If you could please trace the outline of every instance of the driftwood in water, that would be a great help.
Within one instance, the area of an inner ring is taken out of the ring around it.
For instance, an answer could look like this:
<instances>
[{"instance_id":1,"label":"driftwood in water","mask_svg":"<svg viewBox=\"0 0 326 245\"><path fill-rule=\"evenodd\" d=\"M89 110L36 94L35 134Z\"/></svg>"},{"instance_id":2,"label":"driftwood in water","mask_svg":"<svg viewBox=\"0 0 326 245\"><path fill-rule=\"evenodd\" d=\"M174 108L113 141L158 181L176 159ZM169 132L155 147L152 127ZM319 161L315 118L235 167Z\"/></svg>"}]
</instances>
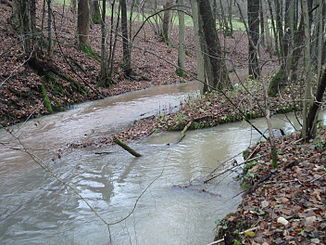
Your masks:
<instances>
[{"instance_id":1,"label":"driftwood in water","mask_svg":"<svg viewBox=\"0 0 326 245\"><path fill-rule=\"evenodd\" d=\"M140 157L142 156L141 154L137 152L126 144L126 143L122 141L116 137L114 137L113 140L113 142L117 144L123 148L123 149L127 151L131 154L136 157Z\"/></svg>"},{"instance_id":2,"label":"driftwood in water","mask_svg":"<svg viewBox=\"0 0 326 245\"><path fill-rule=\"evenodd\" d=\"M208 194L212 196L220 197L222 196L218 193L212 192L208 190L207 190L206 186L205 186L201 184L191 184L187 185L174 185L171 187L183 190L188 190L195 191L199 193L203 193Z\"/></svg>"},{"instance_id":3,"label":"driftwood in water","mask_svg":"<svg viewBox=\"0 0 326 245\"><path fill-rule=\"evenodd\" d=\"M177 144L181 142L185 136L186 131L188 130L192 123L192 121L191 121L187 123L181 132L180 136L177 142L176 141Z\"/></svg>"}]
</instances>

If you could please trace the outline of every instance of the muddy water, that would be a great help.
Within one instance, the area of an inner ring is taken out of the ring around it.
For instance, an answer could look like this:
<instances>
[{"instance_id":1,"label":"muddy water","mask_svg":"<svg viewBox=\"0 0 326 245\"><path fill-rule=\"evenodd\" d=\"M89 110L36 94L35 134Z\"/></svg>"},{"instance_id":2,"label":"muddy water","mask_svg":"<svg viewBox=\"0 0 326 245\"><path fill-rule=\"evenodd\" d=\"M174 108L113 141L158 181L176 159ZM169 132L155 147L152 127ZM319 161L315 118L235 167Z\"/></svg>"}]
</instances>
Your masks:
<instances>
[{"instance_id":1,"label":"muddy water","mask_svg":"<svg viewBox=\"0 0 326 245\"><path fill-rule=\"evenodd\" d=\"M221 170L229 166L218 163L240 152L259 139L259 135L251 130L246 123L240 122L213 128L188 132L186 138L179 144L174 144L178 137L178 133L167 133L145 139L131 145L144 156L137 159L127 154L117 147L95 150L78 150L65 155L60 159L47 162L55 174L76 187L80 193L100 214L108 223L120 220L132 210L137 199L145 188L156 179L139 201L137 206L130 218L110 227L112 244L208 244L214 236L213 228L215 221L235 209L240 200L239 196L235 197L240 191L238 182L232 179L237 173L225 176L204 187L198 186L194 189L184 189L176 186L192 182L196 184L200 178L218 166ZM85 203L21 154L2 146L0 155L1 159L0 208L0 244L110 244L107 228L89 209ZM158 107L165 108L177 106L195 87L169 86L166 96L162 91L167 88L157 88L149 91L136 93L140 96L136 98L129 94L132 98L117 97L111 101L104 100L81 105L70 111L46 117L29 122L20 128L21 138L30 149L44 158L49 153L46 149L54 150L60 145L83 137L99 135L127 124L144 113L158 113ZM274 127L282 127L288 132L294 129L284 118L278 117L273 121ZM15 145L5 132L1 132L1 139ZM255 120L255 124L261 129L265 128L265 120ZM108 152L111 154L97 154L102 151ZM205 187L206 192L199 191Z\"/></svg>"},{"instance_id":2,"label":"muddy water","mask_svg":"<svg viewBox=\"0 0 326 245\"><path fill-rule=\"evenodd\" d=\"M100 100L93 102L85 103L75 106L70 110L37 119L31 120L24 124L19 124L11 128L15 134L29 150L36 154L44 160L48 160L58 148L66 144L93 137L104 135L109 132L115 131L130 124L135 120L139 119L160 113L167 113L176 110L184 100L198 92L199 83L193 83L163 86L157 87ZM8 143L6 148L0 145L0 159L7 164L0 164L0 176L23 168L30 167L34 164L29 157L16 151L8 150L9 147L17 147L17 141L3 130L0 130L0 135L1 143Z\"/></svg>"}]
</instances>

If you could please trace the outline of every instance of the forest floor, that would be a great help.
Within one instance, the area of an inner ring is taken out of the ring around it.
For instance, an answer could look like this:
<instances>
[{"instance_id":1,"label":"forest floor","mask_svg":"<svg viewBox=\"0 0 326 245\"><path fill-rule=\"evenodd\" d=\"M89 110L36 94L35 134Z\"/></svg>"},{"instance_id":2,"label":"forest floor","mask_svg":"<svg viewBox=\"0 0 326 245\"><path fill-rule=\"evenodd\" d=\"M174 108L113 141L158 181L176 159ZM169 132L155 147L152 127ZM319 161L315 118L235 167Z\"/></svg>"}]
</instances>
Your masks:
<instances>
[{"instance_id":1,"label":"forest floor","mask_svg":"<svg viewBox=\"0 0 326 245\"><path fill-rule=\"evenodd\" d=\"M56 6L54 14L56 22L55 47L50 64L61 72L72 78L73 82L58 78L46 79L28 66L28 60L21 47L21 37L14 33L10 23L11 7L0 3L0 99L0 124L5 127L31 118L51 113L50 109L44 102L47 96L54 112L62 110L73 104L142 89L157 85L185 82L195 77L195 47L191 30L187 31L186 44L187 55L186 60L187 77L183 78L176 75L177 51L177 28L173 28L171 36L171 45L166 45L156 36L150 25L146 25L135 42L132 57L132 65L139 79L131 80L124 77L121 66L122 52L121 40L118 38L113 77L114 84L107 88L101 88L96 85L100 66L98 58L78 50L75 44L75 23L72 13L67 8L64 16L60 15L63 6ZM326 244L325 180L326 130L322 128L316 141L303 143L297 133L277 139L278 166L275 170L271 166L270 148L267 143L260 143L251 149L253 161L247 162L244 168L247 172L243 175L244 187L248 188L243 201L237 212L229 215L218 224L217 239L224 237L227 242L234 240L247 244ZM133 140L166 130L182 130L187 126L192 129L214 126L219 124L264 116L266 105L263 83L247 80L233 79L233 90L211 94L189 99L178 112L140 120L130 127L118 133L82 142L75 142L69 146L73 148L89 146L104 147L112 143L112 138L116 136L126 141ZM236 32L233 36L225 38L222 43L227 53L229 71L246 69L248 40L242 32ZM270 98L268 104L273 114L299 110L301 106L300 97L302 93L300 84L293 84L287 87L275 98ZM96 53L100 53L100 25L92 25L90 39L91 47ZM267 70L275 71L276 64L267 52L263 51L261 57L268 65ZM270 78L266 75L266 85ZM39 23L41 19L39 11L38 16ZM139 24L134 24L135 30Z\"/></svg>"},{"instance_id":2,"label":"forest floor","mask_svg":"<svg viewBox=\"0 0 326 245\"><path fill-rule=\"evenodd\" d=\"M303 142L298 133L277 139L278 164L277 168L272 168L270 145L266 142L259 143L248 150L247 154L250 158L244 166L243 185L247 189L244 193L244 199L235 213L231 213L217 223L216 240L227 244L326 244L326 158L326 127L319 129L318 137L313 141L307 143Z\"/></svg>"}]
</instances>

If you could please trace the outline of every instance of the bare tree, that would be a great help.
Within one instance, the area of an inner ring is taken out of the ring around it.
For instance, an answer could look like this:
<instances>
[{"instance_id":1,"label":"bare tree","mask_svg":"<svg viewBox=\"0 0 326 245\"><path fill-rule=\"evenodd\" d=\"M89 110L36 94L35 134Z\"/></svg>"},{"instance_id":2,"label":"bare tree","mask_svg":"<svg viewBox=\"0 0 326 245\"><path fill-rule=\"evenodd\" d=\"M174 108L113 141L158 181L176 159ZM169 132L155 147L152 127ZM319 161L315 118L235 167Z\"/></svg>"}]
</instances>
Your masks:
<instances>
[{"instance_id":1,"label":"bare tree","mask_svg":"<svg viewBox=\"0 0 326 245\"><path fill-rule=\"evenodd\" d=\"M78 5L78 9L77 28L77 41L79 48L83 49L88 46L89 46L89 37L88 39L89 34L90 20L90 16L89 1L87 0L79 0Z\"/></svg>"},{"instance_id":2,"label":"bare tree","mask_svg":"<svg viewBox=\"0 0 326 245\"><path fill-rule=\"evenodd\" d=\"M253 77L254 78L256 78L260 76L260 69L258 59L258 53L259 31L259 17L260 1L258 0L249 0L247 1L248 13L248 27L249 49L249 75Z\"/></svg>"},{"instance_id":3,"label":"bare tree","mask_svg":"<svg viewBox=\"0 0 326 245\"><path fill-rule=\"evenodd\" d=\"M94 24L100 24L101 22L101 13L100 9L99 2L98 0L90 0L91 19Z\"/></svg>"},{"instance_id":4,"label":"bare tree","mask_svg":"<svg viewBox=\"0 0 326 245\"><path fill-rule=\"evenodd\" d=\"M126 0L120 0L121 18L121 22L123 49L123 68L125 75L125 76L130 77L132 71L131 66L131 56L129 40L128 32L128 28L127 9L127 5Z\"/></svg>"},{"instance_id":5,"label":"bare tree","mask_svg":"<svg viewBox=\"0 0 326 245\"><path fill-rule=\"evenodd\" d=\"M209 2L204 0L197 0L198 6L199 15L202 22L199 28L202 28L205 42L207 46L207 54L206 54L209 58L209 64L205 64L206 67L208 65L212 72L213 77L211 86L217 89L222 89L226 87L230 87L231 85L226 66L224 56L221 49L216 29L211 7Z\"/></svg>"},{"instance_id":6,"label":"bare tree","mask_svg":"<svg viewBox=\"0 0 326 245\"><path fill-rule=\"evenodd\" d=\"M185 25L184 12L183 10L179 10L178 12L179 22L179 38L178 57L178 67L180 68L177 68L176 72L180 77L184 77L185 75L184 71L185 65L185 47L184 49L185 41ZM178 0L178 3L181 7L184 3L184 0Z\"/></svg>"},{"instance_id":7,"label":"bare tree","mask_svg":"<svg viewBox=\"0 0 326 245\"><path fill-rule=\"evenodd\" d=\"M37 46L37 41L38 35L36 32L36 0L15 0L14 5L14 14L13 21L14 26L17 31L22 37L24 45L25 54L28 56L36 54Z\"/></svg>"},{"instance_id":8,"label":"bare tree","mask_svg":"<svg viewBox=\"0 0 326 245\"><path fill-rule=\"evenodd\" d=\"M171 20L171 10L169 10L173 5L173 0L167 0L164 6L164 9L166 9L166 11L164 11L163 23L162 25L161 36L164 42L169 43L169 35Z\"/></svg>"}]
</instances>

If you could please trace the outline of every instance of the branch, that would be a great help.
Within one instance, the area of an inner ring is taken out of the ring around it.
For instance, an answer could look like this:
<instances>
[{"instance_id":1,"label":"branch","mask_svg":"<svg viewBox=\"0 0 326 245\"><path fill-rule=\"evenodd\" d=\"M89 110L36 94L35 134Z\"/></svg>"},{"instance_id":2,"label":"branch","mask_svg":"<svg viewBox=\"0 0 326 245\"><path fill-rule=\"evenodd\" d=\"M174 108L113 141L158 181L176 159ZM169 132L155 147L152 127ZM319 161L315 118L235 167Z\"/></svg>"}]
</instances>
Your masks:
<instances>
[{"instance_id":1,"label":"branch","mask_svg":"<svg viewBox=\"0 0 326 245\"><path fill-rule=\"evenodd\" d=\"M117 144L125 150L129 152L131 154L136 157L141 157L142 155L130 147L124 142L118 138L116 137L114 137L113 140L113 142Z\"/></svg>"}]
</instances>

